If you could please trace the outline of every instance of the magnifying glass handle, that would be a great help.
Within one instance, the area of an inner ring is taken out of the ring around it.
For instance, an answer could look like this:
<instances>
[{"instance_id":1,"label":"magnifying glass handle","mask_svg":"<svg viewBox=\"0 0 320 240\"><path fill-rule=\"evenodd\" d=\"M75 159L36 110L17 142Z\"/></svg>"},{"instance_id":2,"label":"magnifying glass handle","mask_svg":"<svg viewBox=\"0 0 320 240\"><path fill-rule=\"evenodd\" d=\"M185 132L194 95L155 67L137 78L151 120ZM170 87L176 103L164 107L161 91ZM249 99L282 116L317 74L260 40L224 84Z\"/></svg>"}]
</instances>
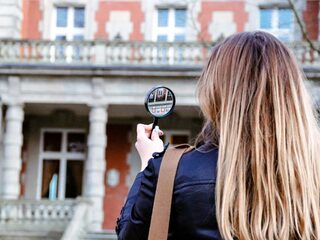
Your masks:
<instances>
[{"instance_id":1,"label":"magnifying glass handle","mask_svg":"<svg viewBox=\"0 0 320 240\"><path fill-rule=\"evenodd\" d=\"M152 126L151 133L149 137L149 139L151 139L152 133L156 125L157 127L158 123L158 118L154 117L153 125Z\"/></svg>"}]
</instances>

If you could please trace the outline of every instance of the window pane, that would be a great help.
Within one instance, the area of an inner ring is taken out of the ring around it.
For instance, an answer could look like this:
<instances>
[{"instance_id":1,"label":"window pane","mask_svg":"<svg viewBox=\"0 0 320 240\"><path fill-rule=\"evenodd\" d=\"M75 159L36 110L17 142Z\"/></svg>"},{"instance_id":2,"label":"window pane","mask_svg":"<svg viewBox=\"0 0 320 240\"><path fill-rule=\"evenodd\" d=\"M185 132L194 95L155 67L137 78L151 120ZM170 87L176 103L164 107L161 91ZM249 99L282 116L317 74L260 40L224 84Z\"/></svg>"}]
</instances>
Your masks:
<instances>
[{"instance_id":1,"label":"window pane","mask_svg":"<svg viewBox=\"0 0 320 240\"><path fill-rule=\"evenodd\" d=\"M64 35L57 35L56 38L56 40L65 41L66 40L66 36Z\"/></svg>"},{"instance_id":2,"label":"window pane","mask_svg":"<svg viewBox=\"0 0 320 240\"><path fill-rule=\"evenodd\" d=\"M183 34L177 34L176 36L175 34L175 39L173 40L177 42L181 42L185 41L185 35Z\"/></svg>"},{"instance_id":3,"label":"window pane","mask_svg":"<svg viewBox=\"0 0 320 240\"><path fill-rule=\"evenodd\" d=\"M164 46L166 45L161 44L157 49L157 58L159 62L166 63L168 59L168 47ZM168 35L158 35L157 40L159 42L166 42L168 41L167 36Z\"/></svg>"},{"instance_id":4,"label":"window pane","mask_svg":"<svg viewBox=\"0 0 320 240\"><path fill-rule=\"evenodd\" d=\"M272 10L270 9L261 9L260 12L260 28L264 29L268 29L272 28Z\"/></svg>"},{"instance_id":5,"label":"window pane","mask_svg":"<svg viewBox=\"0 0 320 240\"><path fill-rule=\"evenodd\" d=\"M186 25L186 13L187 13L186 9L176 9L175 12L175 26L178 27L185 27Z\"/></svg>"},{"instance_id":6,"label":"window pane","mask_svg":"<svg viewBox=\"0 0 320 240\"><path fill-rule=\"evenodd\" d=\"M67 7L57 7L57 19L56 26L59 27L66 27L67 25L67 21L68 11Z\"/></svg>"},{"instance_id":7,"label":"window pane","mask_svg":"<svg viewBox=\"0 0 320 240\"><path fill-rule=\"evenodd\" d=\"M164 27L168 26L168 14L169 10L167 9L158 9L158 26L160 27Z\"/></svg>"},{"instance_id":8,"label":"window pane","mask_svg":"<svg viewBox=\"0 0 320 240\"><path fill-rule=\"evenodd\" d=\"M81 195L82 193L82 186L83 172L83 168L84 162L81 160L69 160L68 159L67 164L66 187L65 198L76 198L76 197Z\"/></svg>"},{"instance_id":9,"label":"window pane","mask_svg":"<svg viewBox=\"0 0 320 240\"><path fill-rule=\"evenodd\" d=\"M60 152L61 150L62 133L56 132L45 132L44 135L44 149L42 150L47 151Z\"/></svg>"},{"instance_id":10,"label":"window pane","mask_svg":"<svg viewBox=\"0 0 320 240\"><path fill-rule=\"evenodd\" d=\"M59 184L58 183L59 175L60 161L57 159L44 159L43 162L42 183L41 197L44 198L56 199L58 196L58 188Z\"/></svg>"},{"instance_id":11,"label":"window pane","mask_svg":"<svg viewBox=\"0 0 320 240\"><path fill-rule=\"evenodd\" d=\"M84 36L82 35L74 35L73 38L73 40L78 41L83 41L84 40Z\"/></svg>"},{"instance_id":12,"label":"window pane","mask_svg":"<svg viewBox=\"0 0 320 240\"><path fill-rule=\"evenodd\" d=\"M70 152L76 152L81 153L85 152L85 145L86 147L85 138L85 134L83 133L68 133L67 138L67 151Z\"/></svg>"},{"instance_id":13,"label":"window pane","mask_svg":"<svg viewBox=\"0 0 320 240\"><path fill-rule=\"evenodd\" d=\"M74 8L74 27L83 28L84 26L85 19L84 16L84 8Z\"/></svg>"},{"instance_id":14,"label":"window pane","mask_svg":"<svg viewBox=\"0 0 320 240\"><path fill-rule=\"evenodd\" d=\"M293 15L291 10L289 9L280 9L279 12L279 28L282 29L291 29L291 28L293 24Z\"/></svg>"},{"instance_id":15,"label":"window pane","mask_svg":"<svg viewBox=\"0 0 320 240\"><path fill-rule=\"evenodd\" d=\"M157 40L157 41L162 42L166 42L167 40L167 35L158 35Z\"/></svg>"}]
</instances>

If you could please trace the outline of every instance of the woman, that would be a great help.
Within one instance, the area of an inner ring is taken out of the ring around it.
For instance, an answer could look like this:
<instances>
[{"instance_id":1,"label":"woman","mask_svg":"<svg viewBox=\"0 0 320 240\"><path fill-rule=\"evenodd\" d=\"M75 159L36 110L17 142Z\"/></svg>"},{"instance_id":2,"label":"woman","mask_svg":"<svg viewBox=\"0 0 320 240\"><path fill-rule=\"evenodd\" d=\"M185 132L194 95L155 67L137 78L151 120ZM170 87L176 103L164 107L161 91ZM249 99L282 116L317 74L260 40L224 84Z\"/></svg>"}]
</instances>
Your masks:
<instances>
[{"instance_id":1,"label":"woman","mask_svg":"<svg viewBox=\"0 0 320 240\"><path fill-rule=\"evenodd\" d=\"M197 142L197 149L184 155L180 161L176 176L170 224L170 239L212 239L265 240L320 239L320 163L316 152L319 148L319 129L311 103L303 82L303 77L292 54L279 40L265 32L246 32L233 35L214 47L212 54L200 77L198 85L198 95L200 106L205 118L206 122ZM162 151L158 134L154 131L152 141L147 137L151 129L150 125L138 125L137 149L141 157L143 168L148 161L148 166L139 174L130 192L118 223L117 231L120 239L147 239L156 184L163 152L154 154L152 159L148 160L153 152Z\"/></svg>"}]
</instances>

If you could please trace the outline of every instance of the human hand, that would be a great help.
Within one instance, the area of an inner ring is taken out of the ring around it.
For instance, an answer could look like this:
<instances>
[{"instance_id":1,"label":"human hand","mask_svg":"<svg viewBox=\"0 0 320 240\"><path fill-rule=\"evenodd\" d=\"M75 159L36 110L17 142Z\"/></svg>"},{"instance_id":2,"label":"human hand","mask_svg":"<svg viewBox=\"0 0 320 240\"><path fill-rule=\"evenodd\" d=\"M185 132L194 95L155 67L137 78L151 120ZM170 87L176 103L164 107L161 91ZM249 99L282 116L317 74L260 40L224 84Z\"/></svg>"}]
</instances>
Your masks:
<instances>
[{"instance_id":1,"label":"human hand","mask_svg":"<svg viewBox=\"0 0 320 240\"><path fill-rule=\"evenodd\" d=\"M163 135L163 133L159 128L157 125L152 132L151 140L150 138L149 140L150 133L151 135L152 124L146 125L142 124L138 124L137 127L137 140L135 144L135 146L139 154L141 161L141 171L144 170L147 165L150 158L152 158L152 154L155 152L161 152L164 150L163 141L158 137Z\"/></svg>"}]
</instances>

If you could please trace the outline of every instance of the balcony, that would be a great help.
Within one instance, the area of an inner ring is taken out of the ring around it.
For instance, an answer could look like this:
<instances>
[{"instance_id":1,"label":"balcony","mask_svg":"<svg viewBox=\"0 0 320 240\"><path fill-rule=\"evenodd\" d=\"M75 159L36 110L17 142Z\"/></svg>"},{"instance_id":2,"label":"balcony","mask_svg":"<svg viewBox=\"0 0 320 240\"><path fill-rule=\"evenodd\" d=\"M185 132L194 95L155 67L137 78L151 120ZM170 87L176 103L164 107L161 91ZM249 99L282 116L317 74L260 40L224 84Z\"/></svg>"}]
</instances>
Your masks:
<instances>
[{"instance_id":1,"label":"balcony","mask_svg":"<svg viewBox=\"0 0 320 240\"><path fill-rule=\"evenodd\" d=\"M131 41L124 42L120 41L103 41L99 40L91 41L59 41L37 40L19 40L8 39L4 40L0 40L0 63L5 64L19 64L23 63L40 64L61 64L84 65L129 65L133 66L137 65L150 66L201 66L206 60L210 54L210 49L215 45L212 43L190 42L163 42ZM287 45L293 52L301 65L311 67L320 67L320 56L319 52L312 50L306 42L292 42ZM320 42L316 42L316 47L320 48Z\"/></svg>"}]
</instances>

